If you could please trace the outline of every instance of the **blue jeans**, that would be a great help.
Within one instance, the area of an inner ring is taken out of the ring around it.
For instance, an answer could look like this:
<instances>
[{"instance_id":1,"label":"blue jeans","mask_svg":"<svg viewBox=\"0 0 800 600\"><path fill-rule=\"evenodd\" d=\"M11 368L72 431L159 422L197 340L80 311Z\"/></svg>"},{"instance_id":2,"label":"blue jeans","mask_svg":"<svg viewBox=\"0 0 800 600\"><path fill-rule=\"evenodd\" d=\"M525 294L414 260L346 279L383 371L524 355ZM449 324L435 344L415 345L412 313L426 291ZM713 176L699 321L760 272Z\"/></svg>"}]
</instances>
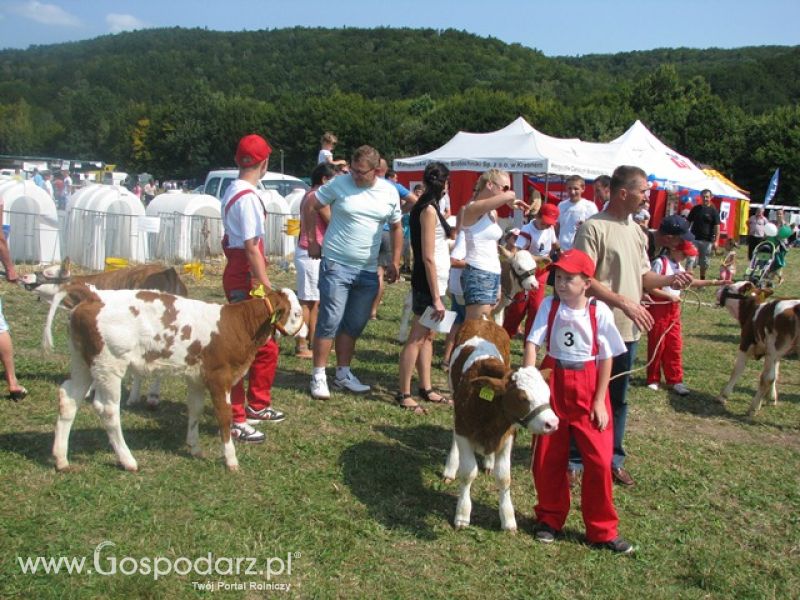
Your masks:
<instances>
[{"instance_id":1,"label":"blue jeans","mask_svg":"<svg viewBox=\"0 0 800 600\"><path fill-rule=\"evenodd\" d=\"M339 332L343 332L354 338L358 338L369 320L371 307L378 290L377 273L363 270L338 263L323 257L321 261L319 280L320 301L318 319L314 336L323 339L334 339Z\"/></svg>"},{"instance_id":2,"label":"blue jeans","mask_svg":"<svg viewBox=\"0 0 800 600\"><path fill-rule=\"evenodd\" d=\"M623 446L623 441L626 425L628 408L627 399L627 392L630 379L630 373L611 381L609 385L609 393L612 410L614 445L612 460L612 469L622 468L626 455ZM631 370L635 361L638 345L638 341L625 343L627 351L613 359L611 377L617 374ZM582 460L574 441L571 437L570 445L569 470L582 470Z\"/></svg>"}]
</instances>

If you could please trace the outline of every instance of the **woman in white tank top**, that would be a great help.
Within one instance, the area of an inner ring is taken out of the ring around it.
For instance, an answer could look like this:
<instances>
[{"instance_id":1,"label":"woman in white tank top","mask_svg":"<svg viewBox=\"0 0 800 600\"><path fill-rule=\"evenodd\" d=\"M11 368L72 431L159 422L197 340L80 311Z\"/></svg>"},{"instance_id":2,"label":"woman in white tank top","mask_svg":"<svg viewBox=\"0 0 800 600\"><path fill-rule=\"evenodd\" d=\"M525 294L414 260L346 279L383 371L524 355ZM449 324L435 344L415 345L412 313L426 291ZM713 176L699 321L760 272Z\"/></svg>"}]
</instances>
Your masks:
<instances>
[{"instance_id":1,"label":"woman in white tank top","mask_svg":"<svg viewBox=\"0 0 800 600\"><path fill-rule=\"evenodd\" d=\"M476 185L476 194L473 200L463 208L461 224L466 236L467 255L465 259L466 265L461 278L466 306L466 319L477 319L484 315L489 315L492 307L499 300L500 286L500 265L497 244L504 232L497 221L496 209L504 205L527 210L528 206L510 189L510 179L508 173L496 169L492 169L482 174Z\"/></svg>"}]
</instances>

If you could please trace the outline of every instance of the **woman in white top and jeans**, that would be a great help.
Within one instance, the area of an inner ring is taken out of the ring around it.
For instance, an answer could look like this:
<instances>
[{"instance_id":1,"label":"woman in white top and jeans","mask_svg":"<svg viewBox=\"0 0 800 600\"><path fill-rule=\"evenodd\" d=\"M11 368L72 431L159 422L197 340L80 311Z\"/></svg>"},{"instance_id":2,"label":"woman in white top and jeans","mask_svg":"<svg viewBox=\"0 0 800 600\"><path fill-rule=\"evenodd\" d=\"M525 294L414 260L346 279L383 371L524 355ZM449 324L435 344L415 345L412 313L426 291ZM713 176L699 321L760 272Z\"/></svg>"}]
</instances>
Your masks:
<instances>
[{"instance_id":1,"label":"woman in white top and jeans","mask_svg":"<svg viewBox=\"0 0 800 600\"><path fill-rule=\"evenodd\" d=\"M461 225L465 234L467 248L466 263L461 279L466 307L466 319L478 319L484 315L488 316L492 307L499 300L500 288L500 265L497 244L504 232L498 223L496 209L504 205L527 210L528 206L511 191L509 174L494 168L483 173L476 184L476 194L473 200L464 207L461 220Z\"/></svg>"}]
</instances>

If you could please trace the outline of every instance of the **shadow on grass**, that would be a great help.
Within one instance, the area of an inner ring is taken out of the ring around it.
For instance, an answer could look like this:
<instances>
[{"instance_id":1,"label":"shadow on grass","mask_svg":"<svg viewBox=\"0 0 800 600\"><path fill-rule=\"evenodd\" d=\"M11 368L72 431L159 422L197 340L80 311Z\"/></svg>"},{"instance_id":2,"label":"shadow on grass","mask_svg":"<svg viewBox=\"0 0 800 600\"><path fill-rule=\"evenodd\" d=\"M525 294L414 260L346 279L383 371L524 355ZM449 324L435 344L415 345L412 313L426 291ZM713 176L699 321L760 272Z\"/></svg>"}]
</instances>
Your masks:
<instances>
[{"instance_id":1,"label":"shadow on grass","mask_svg":"<svg viewBox=\"0 0 800 600\"><path fill-rule=\"evenodd\" d=\"M375 428L396 443L366 441L351 445L341 455L344 480L357 498L367 506L373 518L392 529L402 529L421 539L429 540L436 539L437 535L431 517L443 524L452 524L458 493L458 483L445 486L439 482L430 485L423 480L423 471L435 465L436 477L440 477L451 441L451 432L441 427L422 425L408 428L385 426ZM471 520L472 525L490 530L500 530L497 506L488 506L476 501L474 484Z\"/></svg>"},{"instance_id":2,"label":"shadow on grass","mask_svg":"<svg viewBox=\"0 0 800 600\"><path fill-rule=\"evenodd\" d=\"M155 410L150 410L138 405L131 407L123 407L121 416L123 435L128 446L136 458L137 451L156 449L190 457L185 444L186 439L187 417L185 404L181 402L166 402L162 401ZM91 412L94 419L94 425L86 428L77 428L73 426L70 432L68 458L73 465L85 462L86 458L98 453L109 453L110 465L115 465L116 457L110 445L105 429L90 403L83 402L79 412ZM16 454L28 460L47 467L52 466L51 452L54 439L54 431L47 432L33 431L0 434L0 451ZM211 422L203 418L199 427L201 436L212 436L218 439L218 428L215 421ZM140 418L147 419L146 423L139 422L136 427L125 429L126 413L136 414ZM206 407L209 413L213 412L210 408Z\"/></svg>"},{"instance_id":3,"label":"shadow on grass","mask_svg":"<svg viewBox=\"0 0 800 600\"><path fill-rule=\"evenodd\" d=\"M676 412L688 413L695 416L706 417L724 418L734 422L746 425L757 425L768 427L780 431L797 431L798 427L787 425L765 422L763 418L764 411L772 407L771 400L762 403L761 410L755 417L750 417L746 412L750 406L750 401L756 390L739 386L735 389L740 393L747 391L748 397L745 412L739 413L730 412L728 406L717 403L715 395L694 391L688 396L680 396L673 393L669 393L669 403ZM784 403L800 404L800 397L796 394L781 394L779 385L779 404Z\"/></svg>"}]
</instances>

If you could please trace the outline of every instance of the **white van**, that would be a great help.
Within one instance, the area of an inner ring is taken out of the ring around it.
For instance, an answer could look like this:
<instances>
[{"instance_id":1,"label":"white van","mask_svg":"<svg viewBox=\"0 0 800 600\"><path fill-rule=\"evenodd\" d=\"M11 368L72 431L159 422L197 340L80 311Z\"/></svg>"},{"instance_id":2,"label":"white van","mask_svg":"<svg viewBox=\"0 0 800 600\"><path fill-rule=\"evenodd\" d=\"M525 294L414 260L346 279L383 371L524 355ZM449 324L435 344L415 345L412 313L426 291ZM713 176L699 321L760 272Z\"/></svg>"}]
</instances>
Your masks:
<instances>
[{"instance_id":1,"label":"white van","mask_svg":"<svg viewBox=\"0 0 800 600\"><path fill-rule=\"evenodd\" d=\"M275 191L284 197L288 196L294 189L308 190L309 186L299 178L293 176L280 173L267 171L261 180L261 188L265 190L270 190ZM214 196L221 199L230 183L238 177L238 169L211 170L208 174L203 187L203 193Z\"/></svg>"}]
</instances>

